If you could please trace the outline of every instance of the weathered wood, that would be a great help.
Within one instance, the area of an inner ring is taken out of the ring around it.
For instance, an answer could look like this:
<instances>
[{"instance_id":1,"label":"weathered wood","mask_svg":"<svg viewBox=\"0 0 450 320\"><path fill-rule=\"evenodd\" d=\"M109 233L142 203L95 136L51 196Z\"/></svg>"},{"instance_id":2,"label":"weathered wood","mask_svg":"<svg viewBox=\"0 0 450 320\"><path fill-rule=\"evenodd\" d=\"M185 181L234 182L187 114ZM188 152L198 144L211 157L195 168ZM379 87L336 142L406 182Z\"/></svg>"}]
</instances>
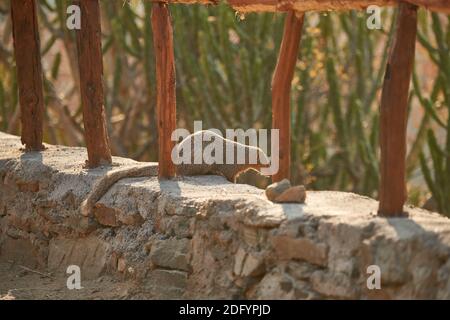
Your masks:
<instances>
[{"instance_id":1,"label":"weathered wood","mask_svg":"<svg viewBox=\"0 0 450 320\"><path fill-rule=\"evenodd\" d=\"M228 3L235 9L241 12L274 11L279 11L294 10L302 12L309 11L329 11L327 10L335 11L340 10L363 9L369 5L374 4L381 6L385 6L394 4L396 0L346 0L342 1L330 0L255 0L228 0Z\"/></svg>"},{"instance_id":2,"label":"weathered wood","mask_svg":"<svg viewBox=\"0 0 450 320\"><path fill-rule=\"evenodd\" d=\"M307 11L352 10L361 10L366 8L370 5L387 6L397 5L402 1L398 0L226 0L222 1L218 0L168 0L169 3L179 3L192 4L196 3L207 4L216 4L220 2L225 2L240 12L259 12L268 11L272 12L279 11L289 11L294 10L303 12ZM446 0L406 0L406 2L420 6L430 10L439 12L450 13L450 1ZM151 0L156 2L161 0Z\"/></svg>"},{"instance_id":3,"label":"weathered wood","mask_svg":"<svg viewBox=\"0 0 450 320\"><path fill-rule=\"evenodd\" d=\"M44 148L42 144L43 138L43 125L44 109L43 86L43 79L41 61L39 31L38 33L37 9L35 0L13 0L11 3L11 13L13 28L14 49L17 69L19 96L22 129L21 134L21 140L27 151L38 151Z\"/></svg>"},{"instance_id":4,"label":"weathered wood","mask_svg":"<svg viewBox=\"0 0 450 320\"><path fill-rule=\"evenodd\" d=\"M105 115L103 85L103 67L101 41L101 30L100 9L98 0L77 0L73 2L80 7L81 15L81 29L76 31L81 98L82 106L85 137L88 155L88 166L92 168L102 165L106 165L111 163L111 154L107 129Z\"/></svg>"},{"instance_id":5,"label":"weathered wood","mask_svg":"<svg viewBox=\"0 0 450 320\"><path fill-rule=\"evenodd\" d=\"M164 3L154 3L152 7L152 13L151 17L153 34L154 48L156 59L157 104L157 119L159 146L159 178L167 178L175 176L175 167L171 158L171 154L174 143L171 139L172 132L176 129L176 87L173 39L173 33L168 5Z\"/></svg>"},{"instance_id":6,"label":"weathered wood","mask_svg":"<svg viewBox=\"0 0 450 320\"><path fill-rule=\"evenodd\" d=\"M450 1L448 0L408 0L408 2L415 5L420 6L429 10L433 11L446 13L450 13Z\"/></svg>"},{"instance_id":7,"label":"weathered wood","mask_svg":"<svg viewBox=\"0 0 450 320\"><path fill-rule=\"evenodd\" d=\"M406 139L408 98L410 82L414 61L417 26L417 7L407 3L400 3L395 38L389 55L382 92L380 112L380 121L381 175L379 195L379 214L386 216L402 215L404 203L406 199Z\"/></svg>"},{"instance_id":8,"label":"weathered wood","mask_svg":"<svg viewBox=\"0 0 450 320\"><path fill-rule=\"evenodd\" d=\"M290 116L291 112L290 107L290 99L291 85L298 54L299 45L301 37L304 18L304 14L291 11L286 15L283 36L277 63L272 80L272 129L279 129L279 170L272 178L273 182L279 181L285 178L290 178L290 163L291 143Z\"/></svg>"}]
</instances>

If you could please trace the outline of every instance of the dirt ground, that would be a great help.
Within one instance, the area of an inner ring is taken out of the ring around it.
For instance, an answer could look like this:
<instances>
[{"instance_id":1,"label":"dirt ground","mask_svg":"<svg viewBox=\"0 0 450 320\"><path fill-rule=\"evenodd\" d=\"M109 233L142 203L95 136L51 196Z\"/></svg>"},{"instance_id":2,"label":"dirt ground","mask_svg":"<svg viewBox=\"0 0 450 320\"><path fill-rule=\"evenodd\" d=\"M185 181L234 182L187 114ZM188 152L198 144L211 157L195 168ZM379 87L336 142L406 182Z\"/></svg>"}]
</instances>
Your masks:
<instances>
[{"instance_id":1,"label":"dirt ground","mask_svg":"<svg viewBox=\"0 0 450 320\"><path fill-rule=\"evenodd\" d=\"M69 290L66 285L67 278L63 274L57 275L31 269L12 263L6 263L2 262L0 265L0 300L83 300L87 299L91 300L116 299L135 299L140 297L135 291L134 293L132 282L128 281L121 281L110 276L103 276L95 280L86 280L81 283L83 288L78 290Z\"/></svg>"}]
</instances>

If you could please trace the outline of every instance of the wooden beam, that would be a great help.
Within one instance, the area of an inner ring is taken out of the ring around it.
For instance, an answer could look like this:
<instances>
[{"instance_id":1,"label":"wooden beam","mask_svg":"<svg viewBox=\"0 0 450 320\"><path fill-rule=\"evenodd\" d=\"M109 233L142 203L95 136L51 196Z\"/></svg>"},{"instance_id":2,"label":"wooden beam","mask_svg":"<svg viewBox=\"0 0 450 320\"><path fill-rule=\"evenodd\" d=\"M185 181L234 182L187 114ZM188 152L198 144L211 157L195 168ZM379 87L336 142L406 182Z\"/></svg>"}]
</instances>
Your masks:
<instances>
[{"instance_id":1,"label":"wooden beam","mask_svg":"<svg viewBox=\"0 0 450 320\"><path fill-rule=\"evenodd\" d=\"M176 129L176 86L173 39L173 33L168 5L164 3L153 3L151 17L153 34L154 48L156 59L157 104L157 119L159 146L159 178L169 178L175 176L175 167L171 158L171 154L174 143L171 139L172 132Z\"/></svg>"},{"instance_id":2,"label":"wooden beam","mask_svg":"<svg viewBox=\"0 0 450 320\"><path fill-rule=\"evenodd\" d=\"M277 63L272 81L272 129L279 129L279 171L272 178L273 182L279 181L285 178L290 179L290 164L291 142L290 117L291 112L290 107L290 99L291 85L293 77L298 54L299 45L301 37L304 18L304 14L291 11L287 15L285 20L283 37Z\"/></svg>"},{"instance_id":3,"label":"wooden beam","mask_svg":"<svg viewBox=\"0 0 450 320\"><path fill-rule=\"evenodd\" d=\"M397 5L402 1L398 0L222 0L168 0L169 3L177 3L192 4L196 3L205 4L216 4L220 2L227 3L239 12L262 12L267 11L271 12L282 11L289 11L294 10L302 12L309 11L363 10L370 5L377 5L381 7ZM406 0L406 2L417 5L436 12L450 13L450 1L446 0ZM151 0L154 1L162 1L160 0Z\"/></svg>"},{"instance_id":4,"label":"wooden beam","mask_svg":"<svg viewBox=\"0 0 450 320\"><path fill-rule=\"evenodd\" d=\"M431 11L433 11L445 13L450 14L450 1L448 0L408 0L409 3L422 7Z\"/></svg>"},{"instance_id":5,"label":"wooden beam","mask_svg":"<svg viewBox=\"0 0 450 320\"><path fill-rule=\"evenodd\" d=\"M380 119L381 177L379 195L379 214L385 216L398 216L403 214L403 206L406 199L406 145L407 111L410 81L414 62L416 34L417 30L417 7L408 3L400 3L395 38L390 52L385 74L381 100Z\"/></svg>"},{"instance_id":6,"label":"wooden beam","mask_svg":"<svg viewBox=\"0 0 450 320\"><path fill-rule=\"evenodd\" d=\"M359 10L363 9L372 4L382 6L393 5L396 0L345 0L341 1L331 0L228 0L228 3L235 9L242 12L273 11L271 12L280 11L293 10L302 12L309 11L329 11L350 10L354 9Z\"/></svg>"},{"instance_id":7,"label":"wooden beam","mask_svg":"<svg viewBox=\"0 0 450 320\"><path fill-rule=\"evenodd\" d=\"M77 0L73 2L80 7L81 15L81 29L76 31L77 39L78 57L81 97L85 135L88 157L88 167L93 168L102 165L107 165L111 164L111 154L107 129L105 115L103 85L103 60L101 42L101 22L99 0Z\"/></svg>"},{"instance_id":8,"label":"wooden beam","mask_svg":"<svg viewBox=\"0 0 450 320\"><path fill-rule=\"evenodd\" d=\"M38 32L37 9L35 0L11 0L11 13L13 29L14 52L16 61L19 95L21 122L21 141L27 151L38 151L44 149L42 144L43 138L43 125L44 109L43 86L43 79L41 61L39 32Z\"/></svg>"}]
</instances>

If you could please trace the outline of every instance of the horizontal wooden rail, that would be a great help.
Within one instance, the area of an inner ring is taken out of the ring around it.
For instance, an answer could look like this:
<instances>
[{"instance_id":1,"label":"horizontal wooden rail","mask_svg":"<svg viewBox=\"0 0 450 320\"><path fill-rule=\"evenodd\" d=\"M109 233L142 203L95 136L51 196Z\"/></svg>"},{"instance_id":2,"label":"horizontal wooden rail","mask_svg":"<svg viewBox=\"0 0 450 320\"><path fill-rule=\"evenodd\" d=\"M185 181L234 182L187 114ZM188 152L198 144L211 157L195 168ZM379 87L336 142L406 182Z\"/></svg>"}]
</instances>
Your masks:
<instances>
[{"instance_id":1,"label":"horizontal wooden rail","mask_svg":"<svg viewBox=\"0 0 450 320\"><path fill-rule=\"evenodd\" d=\"M227 3L235 9L241 12L288 11L294 10L299 11L326 11L349 10L355 9L358 10L364 9L371 5L388 6L398 5L402 1L398 0L222 0L166 0L170 3L177 3L192 4L196 3L205 4L217 4L221 2ZM450 13L450 0L405 0L405 2L426 8L426 9L439 12ZM151 0L157 2L161 2L161 0Z\"/></svg>"}]
</instances>

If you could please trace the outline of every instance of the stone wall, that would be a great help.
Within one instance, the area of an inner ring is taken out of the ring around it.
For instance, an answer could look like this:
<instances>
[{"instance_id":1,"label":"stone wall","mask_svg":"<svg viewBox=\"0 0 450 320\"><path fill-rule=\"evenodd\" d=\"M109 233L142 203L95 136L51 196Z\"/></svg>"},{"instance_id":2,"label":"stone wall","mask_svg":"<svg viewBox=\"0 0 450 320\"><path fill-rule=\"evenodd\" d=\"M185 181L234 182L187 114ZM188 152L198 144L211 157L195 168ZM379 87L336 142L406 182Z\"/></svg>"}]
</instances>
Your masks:
<instances>
[{"instance_id":1,"label":"stone wall","mask_svg":"<svg viewBox=\"0 0 450 320\"><path fill-rule=\"evenodd\" d=\"M47 151L23 154L18 137L0 133L0 260L17 261L30 267L64 272L69 264L80 265L83 278L94 278L106 273L119 276L124 281L135 281L137 289L147 298L302 299L356 299L377 298L396 299L403 298L450 299L450 220L437 214L415 208L406 208L410 218L380 218L376 216L377 202L369 198L342 192L308 192L306 204L274 204L266 199L264 191L248 185L230 183L218 176L187 177L161 182L155 177L124 179L115 184L98 202L92 218L83 217L79 211L80 204L96 180L112 168L88 170L82 167L86 157L85 149L47 145ZM381 289L368 290L367 283L367 267L375 264L381 269ZM137 164L130 159L114 158L114 169Z\"/></svg>"}]
</instances>

